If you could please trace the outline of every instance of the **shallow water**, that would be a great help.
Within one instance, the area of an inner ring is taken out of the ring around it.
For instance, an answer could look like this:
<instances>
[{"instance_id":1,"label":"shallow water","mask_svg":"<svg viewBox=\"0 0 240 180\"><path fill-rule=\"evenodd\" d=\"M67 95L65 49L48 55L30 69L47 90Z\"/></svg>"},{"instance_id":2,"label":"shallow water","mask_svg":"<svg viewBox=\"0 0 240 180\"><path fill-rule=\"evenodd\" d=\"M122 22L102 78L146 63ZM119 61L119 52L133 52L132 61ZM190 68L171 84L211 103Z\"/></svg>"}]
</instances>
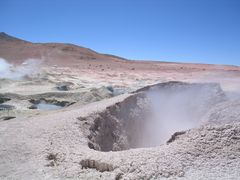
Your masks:
<instances>
[{"instance_id":1,"label":"shallow water","mask_svg":"<svg viewBox=\"0 0 240 180\"><path fill-rule=\"evenodd\" d=\"M59 109L64 107L61 106L52 104L42 103L38 103L40 104L36 104L37 109L42 110L54 110Z\"/></svg>"}]
</instances>

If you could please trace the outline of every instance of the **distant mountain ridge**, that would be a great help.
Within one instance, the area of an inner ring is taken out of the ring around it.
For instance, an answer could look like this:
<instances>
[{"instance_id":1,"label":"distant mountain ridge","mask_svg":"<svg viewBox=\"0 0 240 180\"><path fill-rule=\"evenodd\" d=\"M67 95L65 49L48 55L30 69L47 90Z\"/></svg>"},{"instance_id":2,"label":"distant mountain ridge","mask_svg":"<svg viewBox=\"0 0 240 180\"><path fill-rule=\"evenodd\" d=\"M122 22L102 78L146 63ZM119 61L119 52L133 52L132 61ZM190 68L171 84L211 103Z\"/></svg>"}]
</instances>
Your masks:
<instances>
[{"instance_id":1,"label":"distant mountain ridge","mask_svg":"<svg viewBox=\"0 0 240 180\"><path fill-rule=\"evenodd\" d=\"M12 36L7 34L4 32L0 32L0 40L13 41L18 41L29 42Z\"/></svg>"},{"instance_id":2,"label":"distant mountain ridge","mask_svg":"<svg viewBox=\"0 0 240 180\"><path fill-rule=\"evenodd\" d=\"M105 54L101 54L91 49L67 43L34 43L17 38L7 34L1 31L0 36L0 57L5 58L10 61L14 63L21 63L24 59L34 58L39 59L44 58L48 60L48 62L53 61L56 63L62 63L63 59L68 59L69 64L73 59L78 60L112 60L114 61L125 60L125 59L117 56Z\"/></svg>"},{"instance_id":3,"label":"distant mountain ridge","mask_svg":"<svg viewBox=\"0 0 240 180\"><path fill-rule=\"evenodd\" d=\"M55 65L67 67L76 67L86 69L98 67L98 70L103 71L104 67L108 69L112 68L113 69L119 68L124 70L125 69L137 69L139 70L154 69L154 71L171 70L178 70L183 71L187 69L191 71L202 70L223 70L221 69L235 70L239 71L240 67L236 66L228 65L215 65L207 64L185 63L168 62L158 61L146 61L128 60L124 58L115 55L105 54L99 53L91 49L68 43L34 43L14 37L3 32L0 32L0 58L3 58L9 61L10 63L19 64L23 63L27 59L39 59L43 60L46 65Z\"/></svg>"}]
</instances>

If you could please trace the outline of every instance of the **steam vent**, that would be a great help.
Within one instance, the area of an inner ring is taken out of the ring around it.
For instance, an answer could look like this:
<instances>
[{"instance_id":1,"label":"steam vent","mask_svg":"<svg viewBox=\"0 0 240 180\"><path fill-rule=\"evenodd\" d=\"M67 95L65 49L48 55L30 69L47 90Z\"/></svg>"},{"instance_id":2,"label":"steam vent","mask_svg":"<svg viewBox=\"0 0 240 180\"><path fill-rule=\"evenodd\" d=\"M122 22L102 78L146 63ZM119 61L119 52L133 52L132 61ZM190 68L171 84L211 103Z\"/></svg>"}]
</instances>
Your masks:
<instances>
[{"instance_id":1,"label":"steam vent","mask_svg":"<svg viewBox=\"0 0 240 180\"><path fill-rule=\"evenodd\" d=\"M83 125L87 126L88 131L86 135L88 139L88 144L89 148L100 151L119 151L133 148L154 147L166 143L174 133L198 127L201 125L201 120L208 110L213 107L218 103L225 100L226 96L218 84L211 83L207 84L190 84L178 82L168 82L145 87L134 92L128 97L122 101L108 107L100 113L92 115L83 121L89 123Z\"/></svg>"}]
</instances>

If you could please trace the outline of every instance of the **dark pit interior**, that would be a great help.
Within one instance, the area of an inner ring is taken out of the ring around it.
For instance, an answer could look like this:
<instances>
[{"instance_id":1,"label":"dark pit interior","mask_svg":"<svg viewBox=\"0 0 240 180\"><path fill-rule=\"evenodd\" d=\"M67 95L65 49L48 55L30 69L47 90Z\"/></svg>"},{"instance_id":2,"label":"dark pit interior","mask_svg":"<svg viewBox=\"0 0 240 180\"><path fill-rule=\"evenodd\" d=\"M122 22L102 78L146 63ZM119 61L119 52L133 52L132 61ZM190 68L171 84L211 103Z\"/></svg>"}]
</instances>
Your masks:
<instances>
[{"instance_id":1,"label":"dark pit interior","mask_svg":"<svg viewBox=\"0 0 240 180\"><path fill-rule=\"evenodd\" d=\"M212 107L218 103L226 100L226 96L218 84L190 84L178 82L168 82L146 87L135 92L123 101L106 108L106 110L97 114L94 114L86 118L79 118L83 125L88 126L89 131L86 132L89 148L101 151L115 151L126 150L132 148L150 147L157 146L167 142L170 143L176 138L171 135L178 134L175 132L179 132L199 126L201 117Z\"/></svg>"}]
</instances>

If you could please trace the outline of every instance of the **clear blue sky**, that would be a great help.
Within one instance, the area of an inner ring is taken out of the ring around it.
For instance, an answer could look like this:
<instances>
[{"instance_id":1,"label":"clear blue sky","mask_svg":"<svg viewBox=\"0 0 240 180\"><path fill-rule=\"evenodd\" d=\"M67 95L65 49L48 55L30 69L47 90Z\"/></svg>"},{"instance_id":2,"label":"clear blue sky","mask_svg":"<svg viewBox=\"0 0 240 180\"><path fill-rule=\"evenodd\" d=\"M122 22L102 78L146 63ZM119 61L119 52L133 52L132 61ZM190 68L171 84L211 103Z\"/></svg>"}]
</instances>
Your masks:
<instances>
[{"instance_id":1,"label":"clear blue sky","mask_svg":"<svg viewBox=\"0 0 240 180\"><path fill-rule=\"evenodd\" d=\"M240 65L240 0L37 0L0 0L0 30L15 36L29 41L38 42L67 42L87 47L102 53L107 53L122 56L131 59L140 59L185 62L195 62Z\"/></svg>"}]
</instances>

